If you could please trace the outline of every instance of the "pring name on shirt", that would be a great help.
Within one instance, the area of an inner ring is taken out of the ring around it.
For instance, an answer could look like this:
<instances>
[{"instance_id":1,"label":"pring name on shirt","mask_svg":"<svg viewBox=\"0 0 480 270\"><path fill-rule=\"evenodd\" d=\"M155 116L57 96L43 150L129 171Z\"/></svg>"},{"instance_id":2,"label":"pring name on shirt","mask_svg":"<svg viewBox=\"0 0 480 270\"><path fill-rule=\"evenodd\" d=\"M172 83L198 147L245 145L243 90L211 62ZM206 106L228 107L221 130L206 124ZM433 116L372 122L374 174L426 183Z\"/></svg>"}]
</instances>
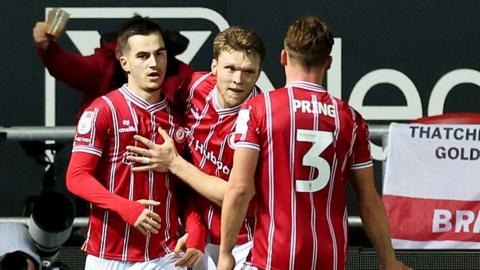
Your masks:
<instances>
[{"instance_id":1,"label":"pring name on shirt","mask_svg":"<svg viewBox=\"0 0 480 270\"><path fill-rule=\"evenodd\" d=\"M331 104L327 104L316 101L310 100L300 100L294 99L293 102L295 112L299 111L299 110L303 113L315 113L322 114L326 116L329 116L333 118L335 117L335 109L333 105Z\"/></svg>"}]
</instances>

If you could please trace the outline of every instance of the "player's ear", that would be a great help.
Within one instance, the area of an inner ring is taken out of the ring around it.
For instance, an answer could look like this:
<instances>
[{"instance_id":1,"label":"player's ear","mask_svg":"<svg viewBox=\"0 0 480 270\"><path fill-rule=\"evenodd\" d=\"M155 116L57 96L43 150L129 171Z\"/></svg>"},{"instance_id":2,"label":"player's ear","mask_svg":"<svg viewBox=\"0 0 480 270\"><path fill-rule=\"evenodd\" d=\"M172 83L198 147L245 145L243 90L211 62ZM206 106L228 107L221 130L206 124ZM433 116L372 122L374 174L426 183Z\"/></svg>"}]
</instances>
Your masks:
<instances>
[{"instance_id":1,"label":"player's ear","mask_svg":"<svg viewBox=\"0 0 480 270\"><path fill-rule=\"evenodd\" d=\"M214 74L212 75L217 75L217 71L218 63L216 59L212 59L211 68L211 72Z\"/></svg>"},{"instance_id":2,"label":"player's ear","mask_svg":"<svg viewBox=\"0 0 480 270\"><path fill-rule=\"evenodd\" d=\"M287 65L287 61L288 55L286 50L284 49L282 49L280 57L280 63L283 65Z\"/></svg>"},{"instance_id":3,"label":"player's ear","mask_svg":"<svg viewBox=\"0 0 480 270\"><path fill-rule=\"evenodd\" d=\"M332 62L332 57L330 56L326 59L325 66L325 70L326 70L330 69Z\"/></svg>"},{"instance_id":4,"label":"player's ear","mask_svg":"<svg viewBox=\"0 0 480 270\"><path fill-rule=\"evenodd\" d=\"M123 70L128 73L130 70L129 63L127 59L124 55L121 55L119 59L120 64Z\"/></svg>"}]
</instances>

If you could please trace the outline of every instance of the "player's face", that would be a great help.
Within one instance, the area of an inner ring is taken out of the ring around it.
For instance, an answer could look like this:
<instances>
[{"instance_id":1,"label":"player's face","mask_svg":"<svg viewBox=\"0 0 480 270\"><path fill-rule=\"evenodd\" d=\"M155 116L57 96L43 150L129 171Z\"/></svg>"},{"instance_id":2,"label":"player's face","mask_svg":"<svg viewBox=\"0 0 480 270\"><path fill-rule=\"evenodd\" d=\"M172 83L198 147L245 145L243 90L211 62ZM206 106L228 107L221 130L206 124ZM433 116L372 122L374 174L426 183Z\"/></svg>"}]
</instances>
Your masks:
<instances>
[{"instance_id":1,"label":"player's face","mask_svg":"<svg viewBox=\"0 0 480 270\"><path fill-rule=\"evenodd\" d=\"M260 74L260 58L258 54L254 53L248 53L241 51L222 51L218 57L219 58L212 61L212 72L217 78L217 86L219 94L219 101L223 107L228 108L237 106L243 103L250 94Z\"/></svg>"},{"instance_id":2,"label":"player's face","mask_svg":"<svg viewBox=\"0 0 480 270\"><path fill-rule=\"evenodd\" d=\"M137 35L131 36L128 40L130 50L125 53L121 58L121 62L124 69L129 75L129 87L132 87L136 90L151 92L154 91L159 90L165 76L167 61L167 53L162 36L158 33L153 33L149 35Z\"/></svg>"}]
</instances>

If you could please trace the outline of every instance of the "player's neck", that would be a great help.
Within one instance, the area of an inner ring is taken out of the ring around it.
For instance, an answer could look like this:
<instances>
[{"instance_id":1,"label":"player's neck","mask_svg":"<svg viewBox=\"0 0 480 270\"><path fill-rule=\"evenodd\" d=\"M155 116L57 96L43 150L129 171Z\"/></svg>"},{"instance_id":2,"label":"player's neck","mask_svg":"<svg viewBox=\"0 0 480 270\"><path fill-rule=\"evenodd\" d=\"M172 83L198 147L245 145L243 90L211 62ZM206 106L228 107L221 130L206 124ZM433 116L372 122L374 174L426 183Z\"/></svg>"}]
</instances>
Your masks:
<instances>
[{"instance_id":1,"label":"player's neck","mask_svg":"<svg viewBox=\"0 0 480 270\"><path fill-rule=\"evenodd\" d=\"M322 85L324 76L324 69L322 68L317 67L307 68L300 66L294 66L290 65L289 67L285 66L286 82L287 83L293 82L296 81L304 81L314 83L321 85Z\"/></svg>"}]
</instances>

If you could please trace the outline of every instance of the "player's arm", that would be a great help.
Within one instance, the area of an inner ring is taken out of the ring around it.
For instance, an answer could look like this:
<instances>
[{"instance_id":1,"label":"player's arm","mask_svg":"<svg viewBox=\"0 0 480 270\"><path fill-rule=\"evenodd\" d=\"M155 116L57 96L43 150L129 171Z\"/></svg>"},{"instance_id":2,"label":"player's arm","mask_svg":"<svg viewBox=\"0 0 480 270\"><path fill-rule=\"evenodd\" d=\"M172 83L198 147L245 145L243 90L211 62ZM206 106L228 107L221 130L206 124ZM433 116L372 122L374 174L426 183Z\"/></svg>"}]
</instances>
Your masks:
<instances>
[{"instance_id":1,"label":"player's arm","mask_svg":"<svg viewBox=\"0 0 480 270\"><path fill-rule=\"evenodd\" d=\"M231 254L231 251L235 244L239 230L245 218L250 201L255 194L254 177L259 155L259 151L255 149L245 148L236 148L234 156L234 165L228 183L228 187L226 191L222 208L221 223L221 240L219 257L218 270L224 269L229 270L235 263Z\"/></svg>"},{"instance_id":2,"label":"player's arm","mask_svg":"<svg viewBox=\"0 0 480 270\"><path fill-rule=\"evenodd\" d=\"M78 196L102 208L111 210L117 213L126 222L145 235L152 233L158 233L160 218L155 212L151 211L144 206L149 205L157 205L157 202L147 200L131 201L108 190L100 180L96 178L99 162L102 156L104 149L108 148L106 145L107 138L111 128L111 113L108 105L101 97L92 103L83 113L79 121L75 135L71 158L67 171L66 184L69 191Z\"/></svg>"},{"instance_id":3,"label":"player's arm","mask_svg":"<svg viewBox=\"0 0 480 270\"><path fill-rule=\"evenodd\" d=\"M378 255L381 269L410 269L397 260L391 242L387 217L381 198L376 189L374 182L373 167L352 170L351 180L353 189L355 191L358 205L359 213L363 223L363 226Z\"/></svg>"},{"instance_id":4,"label":"player's arm","mask_svg":"<svg viewBox=\"0 0 480 270\"><path fill-rule=\"evenodd\" d=\"M219 206L223 205L222 204L225 192L227 186L227 182L220 178L206 174L178 154L173 140L164 129L158 128L159 132L165 142L162 144L156 144L144 137L137 135L134 138L148 147L146 148L128 146L126 149L140 156L127 156L128 160L140 163L144 161L144 157L149 157L149 164L134 168L133 171L146 171L151 170L159 172L171 171L175 175L182 180L198 193Z\"/></svg>"},{"instance_id":5,"label":"player's arm","mask_svg":"<svg viewBox=\"0 0 480 270\"><path fill-rule=\"evenodd\" d=\"M146 200L140 200L139 202L131 201L123 197L117 195L107 190L94 176L94 171L98 163L99 157L92 154L80 152L73 152L71 158L67 172L66 183L67 189L75 195L102 208L111 210L119 214L123 220L137 229L146 235L150 233L158 233L157 229L160 229L160 217L155 213L145 208L145 205L157 205L157 202Z\"/></svg>"},{"instance_id":6,"label":"player's arm","mask_svg":"<svg viewBox=\"0 0 480 270\"><path fill-rule=\"evenodd\" d=\"M81 91L96 91L98 87L99 72L104 75L105 71L99 70L99 56L99 51L96 50L96 54L89 56L85 56L68 52L61 48L58 43L46 35L46 28L47 26L45 22L37 22L33 30L33 38L39 55L43 63L51 75L57 79L62 80L70 86Z\"/></svg>"},{"instance_id":7,"label":"player's arm","mask_svg":"<svg viewBox=\"0 0 480 270\"><path fill-rule=\"evenodd\" d=\"M176 266L193 267L197 265L202 259L206 241L207 229L195 204L195 194L189 187L179 182L176 192L176 198L178 202L180 215L185 229L185 234L177 242L174 252L178 255L181 250L185 251L182 257L176 262Z\"/></svg>"}]
</instances>

